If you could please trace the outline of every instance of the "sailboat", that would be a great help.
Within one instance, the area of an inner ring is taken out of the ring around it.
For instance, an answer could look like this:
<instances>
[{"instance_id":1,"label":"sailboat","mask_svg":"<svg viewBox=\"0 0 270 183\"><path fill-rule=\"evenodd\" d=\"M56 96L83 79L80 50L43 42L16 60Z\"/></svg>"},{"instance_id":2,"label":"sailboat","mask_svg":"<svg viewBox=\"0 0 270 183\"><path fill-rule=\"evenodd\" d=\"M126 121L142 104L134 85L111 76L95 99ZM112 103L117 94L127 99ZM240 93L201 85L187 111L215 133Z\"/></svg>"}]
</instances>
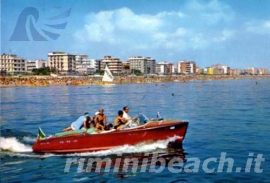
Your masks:
<instances>
[{"instance_id":1,"label":"sailboat","mask_svg":"<svg viewBox=\"0 0 270 183\"><path fill-rule=\"evenodd\" d=\"M116 85L112 83L114 79L114 77L109 69L107 65L105 67L104 74L102 80L102 85L109 85L107 86L112 85Z\"/></svg>"}]
</instances>

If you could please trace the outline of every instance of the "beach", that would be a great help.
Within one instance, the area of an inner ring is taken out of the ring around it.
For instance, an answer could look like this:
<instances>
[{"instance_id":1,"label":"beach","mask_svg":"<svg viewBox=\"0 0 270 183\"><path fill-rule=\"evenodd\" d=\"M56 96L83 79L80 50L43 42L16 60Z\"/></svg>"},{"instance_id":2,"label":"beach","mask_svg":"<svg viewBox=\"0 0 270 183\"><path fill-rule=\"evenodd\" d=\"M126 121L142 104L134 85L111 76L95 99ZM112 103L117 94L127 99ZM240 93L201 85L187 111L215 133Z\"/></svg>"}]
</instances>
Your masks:
<instances>
[{"instance_id":1,"label":"beach","mask_svg":"<svg viewBox=\"0 0 270 183\"><path fill-rule=\"evenodd\" d=\"M50 86L67 85L76 85L80 86L85 85L101 85L106 84L102 81L102 77L84 76L86 77L80 76L81 77L71 76L60 76L56 77L46 76L23 76L19 77L3 76L0 79L0 87L10 87L15 86L34 87ZM139 77L122 77L120 76L115 78L115 80L111 83L115 84L136 83L153 83L174 82L181 82L183 83L193 81L200 81L205 82L209 80L225 80L248 79L253 79L270 78L270 75L181 75L177 76L157 76L149 78Z\"/></svg>"}]
</instances>

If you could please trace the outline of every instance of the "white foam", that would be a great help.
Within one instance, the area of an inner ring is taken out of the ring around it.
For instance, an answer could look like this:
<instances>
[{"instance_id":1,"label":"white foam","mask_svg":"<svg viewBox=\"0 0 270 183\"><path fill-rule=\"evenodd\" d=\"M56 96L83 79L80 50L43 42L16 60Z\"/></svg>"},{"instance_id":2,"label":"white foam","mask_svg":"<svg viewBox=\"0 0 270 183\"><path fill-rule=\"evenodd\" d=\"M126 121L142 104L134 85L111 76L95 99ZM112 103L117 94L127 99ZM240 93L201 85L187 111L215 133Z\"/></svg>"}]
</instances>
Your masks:
<instances>
[{"instance_id":1,"label":"white foam","mask_svg":"<svg viewBox=\"0 0 270 183\"><path fill-rule=\"evenodd\" d=\"M165 140L161 140L149 143L142 143L135 145L125 145L116 147L106 150L94 152L84 153L67 154L69 155L67 156L105 156L115 154L132 153L151 152L158 149L166 149L169 142L174 141L180 138L182 138L178 136L174 136Z\"/></svg>"},{"instance_id":2,"label":"white foam","mask_svg":"<svg viewBox=\"0 0 270 183\"><path fill-rule=\"evenodd\" d=\"M165 140L161 140L153 142L143 143L142 143L135 145L125 145L112 148L107 150L92 152L84 153L62 154L57 154L49 153L41 154L29 153L31 154L25 153L21 153L22 152L32 152L32 148L19 142L15 137L6 138L2 137L0 137L0 148L4 150L11 151L14 153L7 153L7 155L11 156L33 158L47 158L57 156L99 156L116 155L120 155L126 153L137 153L148 152L152 152L158 149L166 149L169 142L174 141L182 137L177 136L174 136ZM15 153L17 152L21 152L19 153Z\"/></svg>"},{"instance_id":3,"label":"white foam","mask_svg":"<svg viewBox=\"0 0 270 183\"><path fill-rule=\"evenodd\" d=\"M2 150L16 152L31 152L32 150L32 148L20 142L14 137L4 138L5 137L0 137L0 149Z\"/></svg>"},{"instance_id":4,"label":"white foam","mask_svg":"<svg viewBox=\"0 0 270 183\"><path fill-rule=\"evenodd\" d=\"M37 139L32 137L26 136L24 136L23 139L25 142L34 143Z\"/></svg>"}]
</instances>

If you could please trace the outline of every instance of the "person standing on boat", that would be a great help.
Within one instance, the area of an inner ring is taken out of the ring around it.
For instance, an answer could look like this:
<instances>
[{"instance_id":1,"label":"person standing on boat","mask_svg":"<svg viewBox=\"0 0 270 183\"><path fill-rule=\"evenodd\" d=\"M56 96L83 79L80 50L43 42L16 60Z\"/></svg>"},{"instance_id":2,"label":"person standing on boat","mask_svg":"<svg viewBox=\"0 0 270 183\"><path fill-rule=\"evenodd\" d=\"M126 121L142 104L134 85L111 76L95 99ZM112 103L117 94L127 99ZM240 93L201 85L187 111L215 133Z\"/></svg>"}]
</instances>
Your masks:
<instances>
[{"instance_id":1,"label":"person standing on boat","mask_svg":"<svg viewBox=\"0 0 270 183\"><path fill-rule=\"evenodd\" d=\"M77 120L71 123L71 126L64 129L63 132L74 130L79 130L83 125L84 127L84 124L87 119L87 117L90 117L89 113L87 112L85 113L84 114L84 115L79 117Z\"/></svg>"}]
</instances>

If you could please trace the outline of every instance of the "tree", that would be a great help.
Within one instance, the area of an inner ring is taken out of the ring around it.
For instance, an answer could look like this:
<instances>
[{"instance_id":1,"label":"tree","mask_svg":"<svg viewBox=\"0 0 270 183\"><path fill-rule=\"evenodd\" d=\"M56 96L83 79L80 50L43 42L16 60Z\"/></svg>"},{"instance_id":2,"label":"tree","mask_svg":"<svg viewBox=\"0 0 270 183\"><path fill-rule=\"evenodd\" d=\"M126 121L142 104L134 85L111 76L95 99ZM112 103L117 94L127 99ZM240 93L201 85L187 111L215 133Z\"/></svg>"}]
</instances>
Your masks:
<instances>
[{"instance_id":1,"label":"tree","mask_svg":"<svg viewBox=\"0 0 270 183\"><path fill-rule=\"evenodd\" d=\"M32 72L36 75L49 75L50 73L50 68L48 67L44 67L46 68L37 68L39 69L36 68L32 69Z\"/></svg>"},{"instance_id":2,"label":"tree","mask_svg":"<svg viewBox=\"0 0 270 183\"><path fill-rule=\"evenodd\" d=\"M132 69L131 72L135 74L137 76L142 76L142 74L140 70Z\"/></svg>"}]
</instances>

